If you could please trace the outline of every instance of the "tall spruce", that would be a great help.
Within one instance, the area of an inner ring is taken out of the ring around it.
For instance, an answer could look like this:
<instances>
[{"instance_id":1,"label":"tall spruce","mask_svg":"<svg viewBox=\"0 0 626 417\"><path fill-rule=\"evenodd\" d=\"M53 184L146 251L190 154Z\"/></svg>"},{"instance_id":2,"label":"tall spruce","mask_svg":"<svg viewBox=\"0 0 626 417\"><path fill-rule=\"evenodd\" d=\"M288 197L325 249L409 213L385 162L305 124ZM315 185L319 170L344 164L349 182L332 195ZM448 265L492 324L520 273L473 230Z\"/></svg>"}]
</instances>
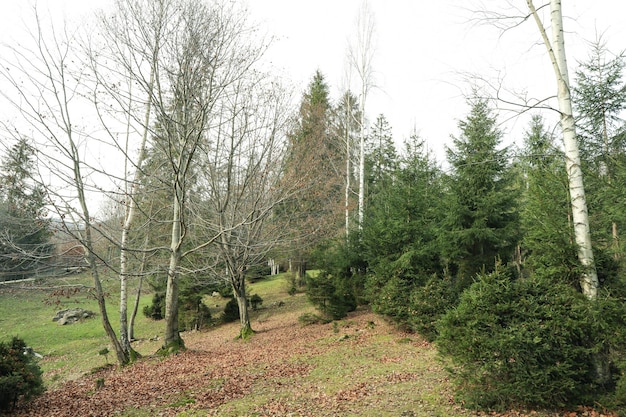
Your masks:
<instances>
[{"instance_id":1,"label":"tall spruce","mask_svg":"<svg viewBox=\"0 0 626 417\"><path fill-rule=\"evenodd\" d=\"M626 201L626 196L623 185L626 178L626 152L624 151L626 143L626 134L620 114L626 107L626 85L623 80L624 58L621 54L611 57L604 44L599 40L593 44L588 59L580 64L580 69L576 72L573 98L578 120L583 168L590 191L588 199L594 242L600 250L607 249L613 252L615 258L619 258L621 251L619 240L619 233L626 225L626 219L621 202Z\"/></svg>"},{"instance_id":2,"label":"tall spruce","mask_svg":"<svg viewBox=\"0 0 626 417\"><path fill-rule=\"evenodd\" d=\"M289 136L290 152L286 169L305 191L297 197L297 201L289 203L292 207L285 209L294 216L294 245L290 252L293 268L298 275L304 276L309 250L323 240L334 235L342 225L343 199L344 150L340 138L331 130L332 112L329 89L321 71L317 70L302 98L296 125ZM297 206L299 210L293 210Z\"/></svg>"},{"instance_id":3,"label":"tall spruce","mask_svg":"<svg viewBox=\"0 0 626 417\"><path fill-rule=\"evenodd\" d=\"M554 143L554 139L546 130L543 119L538 115L534 115L524 138L524 146L520 163L523 176L521 222L523 234L522 249L525 273L541 279L547 279L553 282L563 282L577 286L579 273L573 234L571 226L571 216L567 178L563 162L564 156Z\"/></svg>"},{"instance_id":4,"label":"tall spruce","mask_svg":"<svg viewBox=\"0 0 626 417\"><path fill-rule=\"evenodd\" d=\"M32 178L35 169L34 162L34 151L26 139L22 138L14 146L9 149L2 163L0 175L0 281L21 279L33 275L48 262L48 256L52 250L48 240L51 236L50 221L46 219L45 198L45 192Z\"/></svg>"},{"instance_id":5,"label":"tall spruce","mask_svg":"<svg viewBox=\"0 0 626 417\"><path fill-rule=\"evenodd\" d=\"M506 148L499 148L502 141L502 133L497 127L496 118L485 99L475 98L468 101L471 109L466 119L459 122L460 135L453 138L453 146L447 149L447 158L450 165L448 214L445 224L447 230L442 236L443 250L450 267L455 268L461 279L468 282L480 271L492 271L499 260L506 262L510 260L519 238L518 191L513 188L513 172L510 166Z\"/></svg>"},{"instance_id":6,"label":"tall spruce","mask_svg":"<svg viewBox=\"0 0 626 417\"><path fill-rule=\"evenodd\" d=\"M442 211L439 206L439 198L442 192L441 172L431 155L426 150L422 141L414 134L405 144L405 150L402 156L397 159L396 165L389 179L393 180L393 186L380 187L376 192L370 196L362 233L362 251L370 272L367 278L367 293L370 302L375 311L384 314L401 323L407 323L411 312L410 301L414 289L426 284L432 275L441 271L441 267L437 237Z\"/></svg>"},{"instance_id":7,"label":"tall spruce","mask_svg":"<svg viewBox=\"0 0 626 417\"><path fill-rule=\"evenodd\" d=\"M391 128L387 120L383 114L380 114L371 129L366 145L366 195L380 191L383 188L391 185L393 173L397 170L398 159Z\"/></svg>"}]
</instances>

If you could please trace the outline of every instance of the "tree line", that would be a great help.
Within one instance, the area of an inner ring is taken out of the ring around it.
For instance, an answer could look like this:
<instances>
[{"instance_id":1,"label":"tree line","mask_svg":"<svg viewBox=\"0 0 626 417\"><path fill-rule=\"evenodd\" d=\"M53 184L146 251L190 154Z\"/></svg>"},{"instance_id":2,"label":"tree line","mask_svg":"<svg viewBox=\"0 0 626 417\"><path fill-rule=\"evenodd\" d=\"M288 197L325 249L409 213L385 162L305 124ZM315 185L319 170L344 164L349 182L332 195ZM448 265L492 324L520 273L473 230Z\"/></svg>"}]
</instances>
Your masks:
<instances>
[{"instance_id":1,"label":"tree line","mask_svg":"<svg viewBox=\"0 0 626 417\"><path fill-rule=\"evenodd\" d=\"M321 69L316 71L295 108L288 88L263 65L269 40L236 3L177 0L117 0L113 12L100 14L87 31L52 28L34 9L35 25L25 43L9 47L0 74L13 90L2 95L20 113L20 123L4 123L5 136L14 144L2 163L0 220L3 226L0 268L6 280L27 277L52 268L60 253L54 251L54 236L65 235L80 248L81 266L89 269L104 328L121 365L135 360L132 347L134 311L128 312L132 289L138 301L145 280L164 289L164 353L185 348L179 329L180 292L227 286L238 303L241 338L252 336L246 282L252 271L272 258L293 271L295 292L304 285L312 301L330 318L340 318L362 303L438 343L471 402L487 408L520 404L555 405L576 400L583 393L619 393L623 337L624 245L619 236L626 223L623 213L625 165L623 56L610 54L599 40L570 83L557 44L545 41L556 69L564 147L539 113L532 115L521 145L505 147L495 102L476 89L446 151L446 170L429 152L423 139L412 133L399 150L384 113L369 122L364 104L371 86L371 24L365 13L359 25L362 42L350 51L362 86L359 96L348 90L334 101ZM120 283L120 322L117 330L107 317L107 300L101 285L103 269L114 271ZM95 214L89 200L96 195L105 203ZM538 382L537 372L548 369L550 375ZM322 271L315 278L306 274L307 268ZM538 16L529 0L530 15Z\"/></svg>"}]
</instances>

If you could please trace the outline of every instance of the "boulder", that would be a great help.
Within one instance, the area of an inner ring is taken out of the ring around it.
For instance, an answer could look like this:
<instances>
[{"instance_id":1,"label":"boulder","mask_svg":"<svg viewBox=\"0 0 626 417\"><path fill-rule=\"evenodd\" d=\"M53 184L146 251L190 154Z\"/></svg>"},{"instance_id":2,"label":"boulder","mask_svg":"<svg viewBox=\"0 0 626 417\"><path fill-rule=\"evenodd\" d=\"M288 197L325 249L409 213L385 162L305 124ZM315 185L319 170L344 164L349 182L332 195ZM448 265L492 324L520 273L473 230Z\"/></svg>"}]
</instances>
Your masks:
<instances>
[{"instance_id":1,"label":"boulder","mask_svg":"<svg viewBox=\"0 0 626 417\"><path fill-rule=\"evenodd\" d=\"M55 316L52 320L53 321L60 325L72 324L85 319L95 316L94 312L80 308L72 308L58 311Z\"/></svg>"}]
</instances>

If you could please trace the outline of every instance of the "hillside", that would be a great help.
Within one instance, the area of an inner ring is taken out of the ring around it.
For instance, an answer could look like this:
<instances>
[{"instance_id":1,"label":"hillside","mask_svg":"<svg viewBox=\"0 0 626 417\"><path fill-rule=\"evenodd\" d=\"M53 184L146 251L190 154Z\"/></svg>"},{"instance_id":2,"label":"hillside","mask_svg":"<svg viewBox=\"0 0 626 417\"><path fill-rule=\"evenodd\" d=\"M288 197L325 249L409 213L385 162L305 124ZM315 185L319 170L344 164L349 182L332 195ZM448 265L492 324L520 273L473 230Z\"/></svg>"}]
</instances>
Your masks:
<instances>
[{"instance_id":1,"label":"hillside","mask_svg":"<svg viewBox=\"0 0 626 417\"><path fill-rule=\"evenodd\" d=\"M14 416L124 416L128 417L171 416L466 416L474 415L455 402L451 385L441 365L437 360L434 346L415 335L401 332L381 318L365 309L353 313L347 318L336 323L302 326L297 319L304 313L313 311L302 294L290 296L283 292L278 282L256 284L251 286L266 299L266 307L253 314L253 326L257 333L248 341L234 340L238 327L237 322L209 330L182 334L188 350L182 354L164 359L147 355L134 365L121 369L112 367L54 384L45 394L26 407L17 410ZM159 341L138 341L138 350L157 349ZM582 410L569 415L600 415L594 412ZM96 356L93 366L99 365L104 361ZM560 415L531 412L535 416ZM52 371L47 371L45 377L50 380ZM276 300L284 301L284 305L278 306ZM524 415L516 412L507 415Z\"/></svg>"}]
</instances>

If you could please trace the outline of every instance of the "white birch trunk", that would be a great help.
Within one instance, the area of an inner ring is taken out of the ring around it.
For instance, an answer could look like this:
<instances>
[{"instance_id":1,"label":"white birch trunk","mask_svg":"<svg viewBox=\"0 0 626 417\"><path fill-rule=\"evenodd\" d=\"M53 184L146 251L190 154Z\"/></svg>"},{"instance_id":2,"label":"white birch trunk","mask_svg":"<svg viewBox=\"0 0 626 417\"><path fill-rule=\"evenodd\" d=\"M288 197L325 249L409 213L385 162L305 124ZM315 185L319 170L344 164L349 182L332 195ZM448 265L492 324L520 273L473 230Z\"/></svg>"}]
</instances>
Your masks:
<instances>
[{"instance_id":1,"label":"white birch trunk","mask_svg":"<svg viewBox=\"0 0 626 417\"><path fill-rule=\"evenodd\" d=\"M346 239L350 238L349 237L350 220L349 215L350 187L351 185L351 162L350 164L351 152L350 133L349 124L350 118L349 112L350 108L347 106L345 124L346 157L346 174L345 197L345 219Z\"/></svg>"},{"instance_id":2,"label":"white birch trunk","mask_svg":"<svg viewBox=\"0 0 626 417\"><path fill-rule=\"evenodd\" d=\"M561 0L551 0L550 4L553 41L550 42L544 27L531 0L527 0L528 6L537 24L550 57L558 85L558 103L561 116L560 120L563 137L567 172L569 184L575 240L578 247L578 258L584 269L580 282L583 293L590 299L596 299L599 284L593 255L587 207L580 160L579 150L577 142L575 121L573 115L569 79L563 33L563 24L561 4Z\"/></svg>"},{"instance_id":3,"label":"white birch trunk","mask_svg":"<svg viewBox=\"0 0 626 417\"><path fill-rule=\"evenodd\" d=\"M359 161L359 184L358 207L358 224L359 230L362 230L364 218L364 209L365 187L365 111L366 89L366 81L363 79L361 102L360 134Z\"/></svg>"},{"instance_id":4,"label":"white birch trunk","mask_svg":"<svg viewBox=\"0 0 626 417\"><path fill-rule=\"evenodd\" d=\"M120 340L123 348L128 354L131 350L131 338L128 323L128 314L127 310L128 300L128 293L127 289L128 283L128 242L133 221L135 216L136 208L136 200L140 186L139 182L143 163L145 156L145 149L148 135L151 107L151 98L154 82L154 70L151 70L149 85L149 93L144 120L144 129L142 137L137 161L130 190L125 197L125 220L122 229L122 233L120 245L120 270L119 274L120 284Z\"/></svg>"}]
</instances>

